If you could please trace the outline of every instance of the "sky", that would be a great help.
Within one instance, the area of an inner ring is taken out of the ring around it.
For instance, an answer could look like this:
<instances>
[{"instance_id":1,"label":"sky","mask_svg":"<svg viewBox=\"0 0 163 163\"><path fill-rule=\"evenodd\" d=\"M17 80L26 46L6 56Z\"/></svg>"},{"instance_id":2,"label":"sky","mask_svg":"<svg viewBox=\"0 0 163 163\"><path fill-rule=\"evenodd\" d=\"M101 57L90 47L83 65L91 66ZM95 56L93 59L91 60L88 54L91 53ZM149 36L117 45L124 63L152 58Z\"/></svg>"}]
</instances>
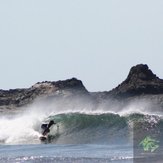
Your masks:
<instances>
[{"instance_id":1,"label":"sky","mask_svg":"<svg viewBox=\"0 0 163 163\"><path fill-rule=\"evenodd\" d=\"M125 80L131 67L141 63L147 64L154 73L161 78L163 78L163 0L75 0L0 0L0 63L0 89L5 89L26 88L30 87L37 82L46 81L55 81L68 79L75 77L81 80L88 91L109 91Z\"/></svg>"}]
</instances>

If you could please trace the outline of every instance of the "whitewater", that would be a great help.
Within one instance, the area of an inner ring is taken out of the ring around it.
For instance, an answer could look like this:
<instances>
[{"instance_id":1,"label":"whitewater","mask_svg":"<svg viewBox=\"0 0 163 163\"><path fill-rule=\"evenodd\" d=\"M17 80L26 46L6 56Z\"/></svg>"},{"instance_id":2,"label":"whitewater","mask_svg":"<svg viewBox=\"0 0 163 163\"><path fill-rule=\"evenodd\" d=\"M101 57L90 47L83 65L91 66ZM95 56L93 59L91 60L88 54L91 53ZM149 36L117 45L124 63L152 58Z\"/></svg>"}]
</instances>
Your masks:
<instances>
[{"instance_id":1,"label":"whitewater","mask_svg":"<svg viewBox=\"0 0 163 163\"><path fill-rule=\"evenodd\" d=\"M150 151L145 152L141 146L139 145L145 136L151 136L159 142L159 148L151 154L157 154L158 158L161 159L160 152L162 153L162 144L161 137L162 139L163 117L162 113L159 108L154 111L150 109L150 103L146 101L129 103L129 104L122 107L118 105L113 105L112 103L95 106L94 104L79 99L75 99L71 101L63 99L51 102L47 101L36 101L32 104L17 111L7 112L1 113L0 120L0 162L54 162L63 162L67 163L72 162L81 162L85 163L104 162L129 163L138 161L151 155ZM41 135L41 129L40 127L42 123L47 123L51 120L54 120L57 124L52 127L50 133L51 139L46 142L42 142L38 139Z\"/></svg>"}]
</instances>

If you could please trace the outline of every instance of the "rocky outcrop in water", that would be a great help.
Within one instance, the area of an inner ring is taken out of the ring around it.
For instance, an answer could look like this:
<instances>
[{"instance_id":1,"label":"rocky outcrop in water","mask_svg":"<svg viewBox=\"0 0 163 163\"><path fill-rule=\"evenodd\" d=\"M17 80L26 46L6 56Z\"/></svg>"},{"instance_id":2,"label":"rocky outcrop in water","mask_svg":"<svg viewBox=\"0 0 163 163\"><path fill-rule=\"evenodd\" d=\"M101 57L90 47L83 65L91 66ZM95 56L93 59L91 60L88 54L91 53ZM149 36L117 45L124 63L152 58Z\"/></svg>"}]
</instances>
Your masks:
<instances>
[{"instance_id":1,"label":"rocky outcrop in water","mask_svg":"<svg viewBox=\"0 0 163 163\"><path fill-rule=\"evenodd\" d=\"M148 66L143 64L139 64L139 65L132 67L126 80L124 81L117 87L108 93L112 96L115 97L128 97L140 95L145 94L163 94L163 80L158 78L148 67Z\"/></svg>"},{"instance_id":2,"label":"rocky outcrop in water","mask_svg":"<svg viewBox=\"0 0 163 163\"><path fill-rule=\"evenodd\" d=\"M119 85L115 88L110 91L102 92L93 92L95 93L88 92L80 80L74 78L62 81L52 82L47 81L43 82L39 82L29 88L25 89L4 90L0 90L0 108L13 108L23 106L32 103L35 99L42 98L50 98L52 99L56 97L69 97L84 96L88 99L90 99L99 103L104 100L106 101L110 99L113 99L117 101L121 100L125 101L138 98L143 98L152 99L155 103L159 103L163 106L163 80L158 77L149 69L147 65L143 64L139 64L131 68L131 69L126 79Z\"/></svg>"},{"instance_id":3,"label":"rocky outcrop in water","mask_svg":"<svg viewBox=\"0 0 163 163\"><path fill-rule=\"evenodd\" d=\"M12 108L25 105L30 103L34 101L35 99L40 98L44 98L62 96L62 97L67 96L81 94L87 95L89 94L87 90L85 88L81 81L76 79L77 78L68 79L68 80L53 82L46 81L44 82L39 82L32 86L32 87L25 89L18 89L4 90L0 90L0 107L8 107L9 109Z\"/></svg>"},{"instance_id":4,"label":"rocky outcrop in water","mask_svg":"<svg viewBox=\"0 0 163 163\"><path fill-rule=\"evenodd\" d=\"M129 103L134 102L147 101L151 103L151 108L160 107L162 111L163 105L163 80L156 76L149 68L146 64L139 64L131 68L127 77L124 81L115 88L110 91L101 92L97 92L93 93L93 95L96 99L102 103L106 103L108 100L110 106L110 101L109 101L111 98L111 101L115 106L118 102L120 106L123 106Z\"/></svg>"}]
</instances>

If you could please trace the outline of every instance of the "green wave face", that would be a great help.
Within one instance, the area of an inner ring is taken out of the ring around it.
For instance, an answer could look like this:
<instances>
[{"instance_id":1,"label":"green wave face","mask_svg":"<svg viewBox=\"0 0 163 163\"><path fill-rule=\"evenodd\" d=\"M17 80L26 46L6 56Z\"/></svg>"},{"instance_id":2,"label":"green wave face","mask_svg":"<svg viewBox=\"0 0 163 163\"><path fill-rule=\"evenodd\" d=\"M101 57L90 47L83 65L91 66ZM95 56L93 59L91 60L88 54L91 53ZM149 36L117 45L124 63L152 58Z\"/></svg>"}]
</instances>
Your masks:
<instances>
[{"instance_id":1,"label":"green wave face","mask_svg":"<svg viewBox=\"0 0 163 163\"><path fill-rule=\"evenodd\" d=\"M54 142L59 143L101 143L105 144L106 143L110 144L114 143L115 144L128 143L132 144L134 141L134 145L138 145L142 141L144 137L149 136L150 136L159 141L163 135L162 133L163 125L163 121L157 116L138 114L134 114L127 116L121 116L117 114L109 114L111 113L103 114L91 114L71 113L67 113L63 114L60 114L48 117L50 118L48 119L53 119L59 126L59 131L60 137Z\"/></svg>"}]
</instances>

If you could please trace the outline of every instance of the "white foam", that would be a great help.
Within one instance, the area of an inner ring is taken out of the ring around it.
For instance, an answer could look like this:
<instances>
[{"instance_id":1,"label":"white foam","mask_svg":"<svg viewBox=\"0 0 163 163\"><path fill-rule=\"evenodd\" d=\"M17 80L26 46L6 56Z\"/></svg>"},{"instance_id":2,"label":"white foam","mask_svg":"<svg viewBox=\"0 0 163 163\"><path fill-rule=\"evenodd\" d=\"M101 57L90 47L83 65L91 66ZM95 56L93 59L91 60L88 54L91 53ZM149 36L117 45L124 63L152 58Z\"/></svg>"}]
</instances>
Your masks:
<instances>
[{"instance_id":1,"label":"white foam","mask_svg":"<svg viewBox=\"0 0 163 163\"><path fill-rule=\"evenodd\" d=\"M40 134L37 126L40 124L44 116L43 115L39 115L39 113L25 112L23 114L14 116L11 118L5 117L1 117L0 122L0 140L5 142L7 144L30 143L34 143L36 139L36 143Z\"/></svg>"}]
</instances>

